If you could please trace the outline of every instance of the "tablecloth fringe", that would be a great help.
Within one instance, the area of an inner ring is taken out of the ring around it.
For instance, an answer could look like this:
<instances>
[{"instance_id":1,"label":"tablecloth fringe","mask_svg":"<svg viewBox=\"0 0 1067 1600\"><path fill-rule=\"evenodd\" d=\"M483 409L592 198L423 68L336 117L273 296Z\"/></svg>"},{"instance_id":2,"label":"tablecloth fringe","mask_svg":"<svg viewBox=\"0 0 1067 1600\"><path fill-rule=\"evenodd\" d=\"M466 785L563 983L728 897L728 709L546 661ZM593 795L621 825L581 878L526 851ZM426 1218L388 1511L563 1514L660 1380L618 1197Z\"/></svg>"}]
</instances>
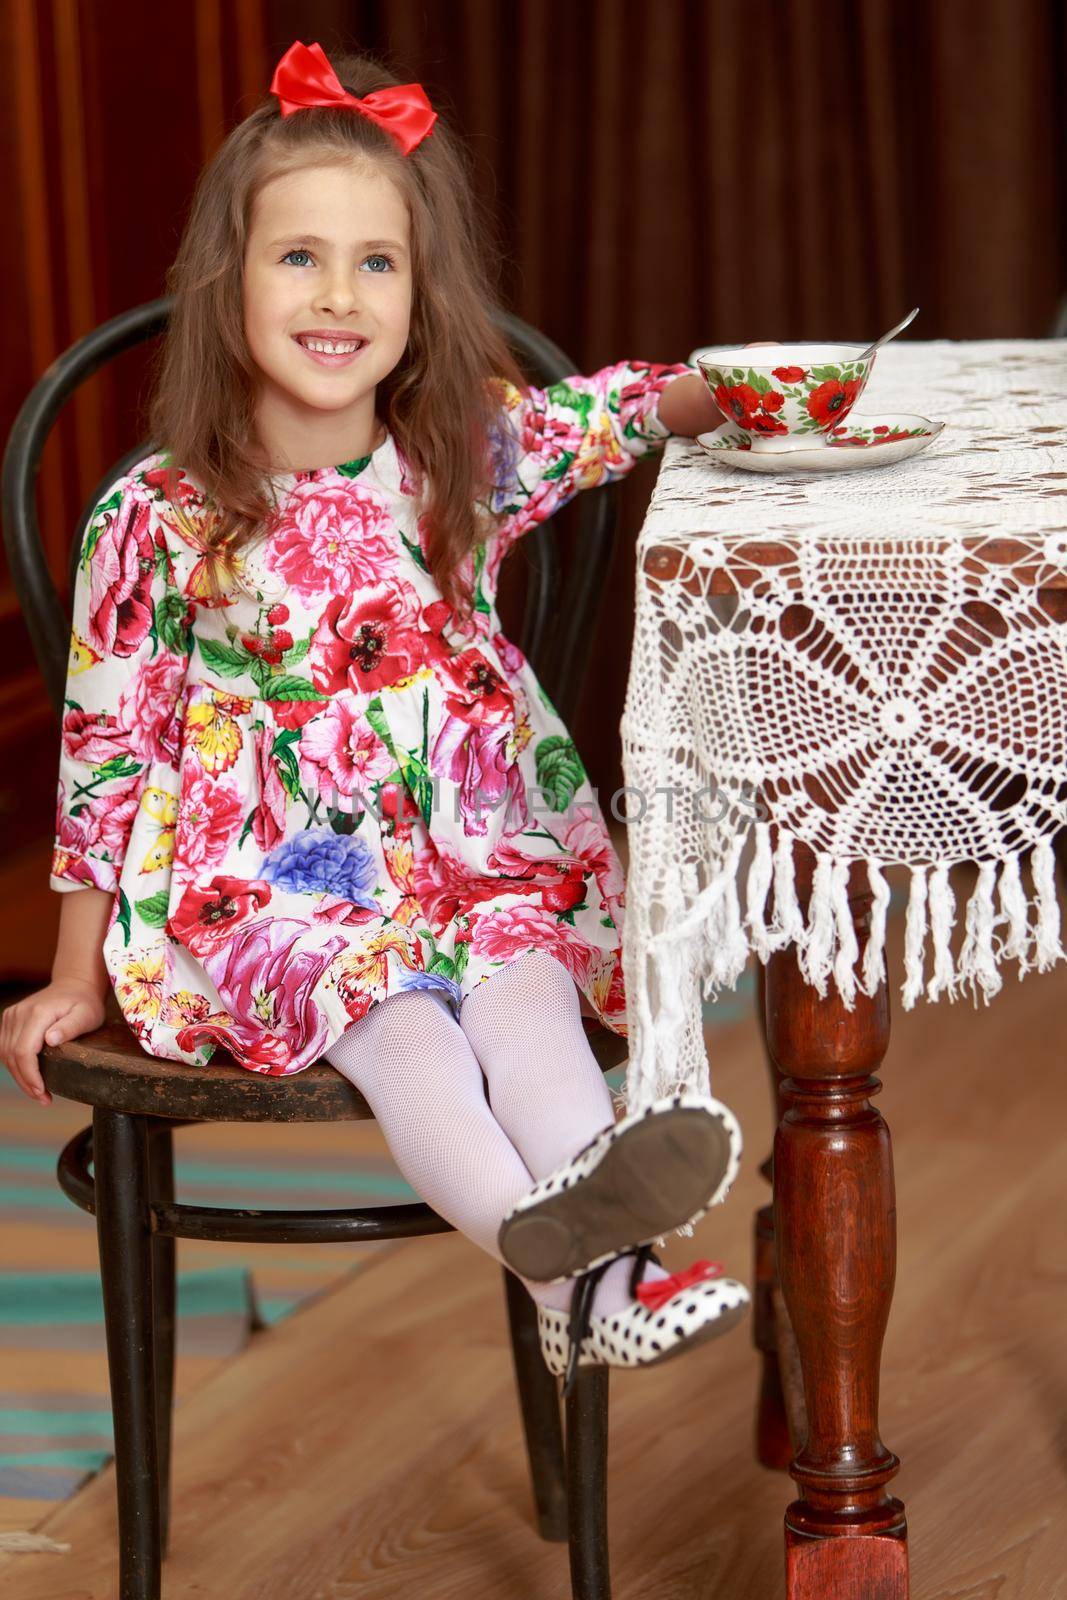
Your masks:
<instances>
[{"instance_id":1,"label":"tablecloth fringe","mask_svg":"<svg viewBox=\"0 0 1067 1600\"><path fill-rule=\"evenodd\" d=\"M911 867L905 926L905 977L901 992L904 1009L911 1009L919 998L954 1000L969 989L974 1000L987 1002L1002 988L1002 964L1014 959L1020 978L1033 968L1042 972L1064 959L1052 840L1043 839L1019 852L979 863L977 880L962 910L962 940L954 953L952 935L960 919L947 864ZM746 902L743 921L728 883L719 894L709 884L709 914L704 920L702 968L705 998L737 979L744 962L739 960L742 940L765 962L769 954L794 942L802 975L825 997L830 976L847 1008L852 1010L858 990L872 996L883 976L887 912L891 895L881 861L867 857L863 862L873 896L870 934L861 962L848 899L850 861L816 851L811 895L806 918L796 896L792 837L780 829L772 859L769 824L756 823L753 854L746 881ZM720 876L735 880L739 855L734 849L723 863ZM1032 889L1024 888L1021 866L1028 854ZM773 891L773 910L767 915L768 895Z\"/></svg>"},{"instance_id":2,"label":"tablecloth fringe","mask_svg":"<svg viewBox=\"0 0 1067 1600\"><path fill-rule=\"evenodd\" d=\"M761 959L793 943L803 976L825 997L830 976L849 1010L858 990L872 996L883 976L889 889L881 861L868 857L863 862L873 896L870 933L861 962L848 899L850 861L815 851L812 891L805 916L796 895L792 838L781 828L773 854L768 823L754 824L754 847L741 907L739 868L744 838L735 836L728 853L683 914L649 941L658 965L680 959L699 973L705 999L737 983L751 951ZM1033 968L1043 972L1063 958L1052 841L1044 838L1023 851L979 865L977 881L963 909L963 935L958 954L953 951L952 936L959 919L947 865L912 866L906 914L903 1005L909 1010L919 997L955 999L970 986L974 999L989 1000L1002 986L1001 964L1015 959L1020 977ZM1031 893L1022 886L1021 863L1030 854ZM676 985L661 986L660 1000L668 1004Z\"/></svg>"},{"instance_id":3,"label":"tablecloth fringe","mask_svg":"<svg viewBox=\"0 0 1067 1600\"><path fill-rule=\"evenodd\" d=\"M863 862L872 894L870 932L861 958L848 898L851 861L815 852L812 891L805 915L796 892L792 838L780 828L773 850L769 824L757 822L743 896L739 879L745 837L737 834L720 864L702 867L702 883L689 871L686 907L648 940L647 956L655 975L654 998L631 1024L631 1052L625 1093L631 1110L687 1082L706 1090L709 1078L698 1002L735 987L752 952L764 961L776 951L793 944L804 979L826 998L831 977L846 1009L853 1010L858 992L873 996L885 975L886 925L891 896L882 861L867 857ZM960 913L946 864L910 867L905 924L903 1007L911 1010L919 998L956 1000L969 989L974 1001L987 1003L1002 988L1002 964L1014 959L1020 978L1033 968L1042 973L1064 958L1052 841L1046 838L1019 852L979 864L977 880ZM1024 888L1021 867L1028 854L1031 889ZM953 949L953 934L962 921L962 936Z\"/></svg>"}]
</instances>

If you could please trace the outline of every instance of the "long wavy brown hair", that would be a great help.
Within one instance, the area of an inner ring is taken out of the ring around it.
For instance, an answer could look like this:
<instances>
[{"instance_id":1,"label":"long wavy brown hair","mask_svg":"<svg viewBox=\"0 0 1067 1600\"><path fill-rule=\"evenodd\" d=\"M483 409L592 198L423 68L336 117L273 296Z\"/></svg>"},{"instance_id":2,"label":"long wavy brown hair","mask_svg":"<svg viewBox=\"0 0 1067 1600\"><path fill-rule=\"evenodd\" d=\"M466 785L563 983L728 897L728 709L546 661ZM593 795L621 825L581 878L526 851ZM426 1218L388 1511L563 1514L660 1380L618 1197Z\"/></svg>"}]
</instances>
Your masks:
<instances>
[{"instance_id":1,"label":"long wavy brown hair","mask_svg":"<svg viewBox=\"0 0 1067 1600\"><path fill-rule=\"evenodd\" d=\"M202 532L206 544L233 553L262 533L276 510L257 453L255 405L257 371L245 339L242 304L243 263L254 198L270 178L323 162L370 161L396 184L410 211L413 288L409 341L399 364L377 389L376 408L417 479L419 515L425 516L427 563L440 591L461 616L469 617L473 598L463 565L487 532L488 497L499 475L492 439L501 399L491 379L503 378L523 390L523 377L490 315L497 296L486 265L495 257L491 231L475 199L466 152L440 116L429 135L406 157L381 128L351 109L304 109L283 117L273 94L232 130L199 177L177 255L167 275L167 291L175 297L173 313L153 371L147 419L154 444L202 485L212 511ZM401 81L373 57L345 52L329 58L342 85L358 97Z\"/></svg>"}]
</instances>

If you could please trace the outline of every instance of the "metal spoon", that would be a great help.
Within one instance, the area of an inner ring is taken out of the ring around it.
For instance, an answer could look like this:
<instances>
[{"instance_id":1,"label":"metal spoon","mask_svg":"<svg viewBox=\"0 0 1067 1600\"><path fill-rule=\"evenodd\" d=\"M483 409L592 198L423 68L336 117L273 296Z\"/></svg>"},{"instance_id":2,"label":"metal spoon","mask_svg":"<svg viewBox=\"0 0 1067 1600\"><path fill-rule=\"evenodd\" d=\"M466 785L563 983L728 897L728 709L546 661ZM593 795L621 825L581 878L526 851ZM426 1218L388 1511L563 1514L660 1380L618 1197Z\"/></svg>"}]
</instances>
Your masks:
<instances>
[{"instance_id":1,"label":"metal spoon","mask_svg":"<svg viewBox=\"0 0 1067 1600\"><path fill-rule=\"evenodd\" d=\"M880 347L885 344L908 326L918 314L920 308L916 307L900 322L876 341L857 358L857 362L864 362Z\"/></svg>"}]
</instances>

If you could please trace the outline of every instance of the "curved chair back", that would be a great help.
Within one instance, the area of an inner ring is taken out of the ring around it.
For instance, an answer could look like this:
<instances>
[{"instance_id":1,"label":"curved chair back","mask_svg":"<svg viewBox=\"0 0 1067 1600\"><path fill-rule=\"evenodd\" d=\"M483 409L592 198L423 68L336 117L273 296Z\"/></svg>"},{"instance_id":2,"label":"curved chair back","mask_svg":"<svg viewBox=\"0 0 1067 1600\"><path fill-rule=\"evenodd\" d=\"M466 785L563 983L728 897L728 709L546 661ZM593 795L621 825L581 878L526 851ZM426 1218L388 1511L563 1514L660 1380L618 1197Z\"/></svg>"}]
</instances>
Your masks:
<instances>
[{"instance_id":1,"label":"curved chair back","mask_svg":"<svg viewBox=\"0 0 1067 1600\"><path fill-rule=\"evenodd\" d=\"M166 331L174 300L165 296L115 316L72 345L38 379L15 419L4 455L0 493L4 536L14 584L53 707L61 715L68 660L70 619L47 567L41 541L36 498L37 478L46 441L67 399L97 370L127 350ZM519 642L564 721L570 721L576 710L606 577L617 516L617 486L579 496L578 544L564 593L560 593L560 566L557 534L549 523L520 541L532 570L526 587L523 631ZM573 374L577 370L561 349L537 330L511 313L499 312L496 321L530 380L543 387ZM74 530L69 561L70 588L90 516L107 486L152 450L151 443L139 443L124 454L100 480L83 509Z\"/></svg>"}]
</instances>

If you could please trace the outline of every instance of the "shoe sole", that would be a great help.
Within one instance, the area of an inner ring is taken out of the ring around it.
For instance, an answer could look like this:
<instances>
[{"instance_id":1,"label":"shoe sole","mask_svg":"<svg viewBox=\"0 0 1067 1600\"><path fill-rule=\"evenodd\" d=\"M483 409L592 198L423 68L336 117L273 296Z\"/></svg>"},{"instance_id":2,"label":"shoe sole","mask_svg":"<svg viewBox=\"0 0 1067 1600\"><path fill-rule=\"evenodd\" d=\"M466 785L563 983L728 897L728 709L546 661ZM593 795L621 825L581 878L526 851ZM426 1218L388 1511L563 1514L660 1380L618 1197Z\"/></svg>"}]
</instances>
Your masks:
<instances>
[{"instance_id":1,"label":"shoe sole","mask_svg":"<svg viewBox=\"0 0 1067 1600\"><path fill-rule=\"evenodd\" d=\"M683 1224L706 1207L730 1167L730 1133L720 1118L702 1109L681 1107L638 1121L616 1139L589 1176L509 1219L501 1228L498 1245L509 1267L526 1279L547 1282L569 1277L606 1257L636 1245L650 1243Z\"/></svg>"}]
</instances>

